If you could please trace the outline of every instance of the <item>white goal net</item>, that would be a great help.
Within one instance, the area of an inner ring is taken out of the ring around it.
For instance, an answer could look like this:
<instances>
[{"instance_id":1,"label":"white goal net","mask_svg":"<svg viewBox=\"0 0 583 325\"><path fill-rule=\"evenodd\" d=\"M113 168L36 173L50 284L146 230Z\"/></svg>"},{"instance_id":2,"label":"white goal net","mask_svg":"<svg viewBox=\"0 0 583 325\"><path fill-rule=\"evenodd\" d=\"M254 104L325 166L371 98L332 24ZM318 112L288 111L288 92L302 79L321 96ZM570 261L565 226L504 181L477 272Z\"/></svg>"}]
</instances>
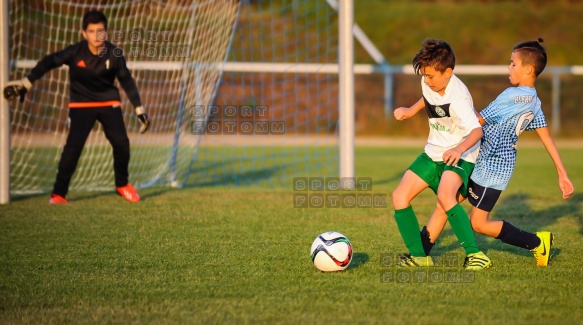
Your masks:
<instances>
[{"instance_id":1,"label":"white goal net","mask_svg":"<svg viewBox=\"0 0 583 325\"><path fill-rule=\"evenodd\" d=\"M108 18L108 40L122 49L139 90L144 106L153 123L147 134L138 134L139 124L125 93L121 90L124 117L131 145L130 180L136 187L168 186L241 185L278 186L291 184L291 178L310 175L337 176L337 150L334 146L338 111L337 74L317 73L317 66L337 62L337 13L323 1L257 1L217 0L119 1L115 2L87 0L73 1L44 0L40 1L10 1L10 79L21 79L44 55L60 50L81 39L81 19L86 10L103 10ZM49 192L52 188L57 166L68 131L67 108L69 97L68 70L64 67L49 72L34 84L24 103L11 103L11 193ZM103 133L100 124L96 123L83 152L71 184L71 191L109 190L113 188L113 160L110 146ZM317 65L310 71L296 68L307 63Z\"/></svg>"}]
</instances>

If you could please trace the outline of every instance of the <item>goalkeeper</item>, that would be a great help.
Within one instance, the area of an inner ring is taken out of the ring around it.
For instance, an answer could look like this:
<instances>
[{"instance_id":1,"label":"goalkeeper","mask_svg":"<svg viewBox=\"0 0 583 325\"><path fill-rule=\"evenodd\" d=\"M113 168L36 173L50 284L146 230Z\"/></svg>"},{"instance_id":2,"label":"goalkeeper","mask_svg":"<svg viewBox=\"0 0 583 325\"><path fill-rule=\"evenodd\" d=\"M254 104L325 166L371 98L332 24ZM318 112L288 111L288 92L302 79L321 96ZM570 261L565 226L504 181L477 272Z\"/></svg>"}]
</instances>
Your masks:
<instances>
[{"instance_id":1,"label":"goalkeeper","mask_svg":"<svg viewBox=\"0 0 583 325\"><path fill-rule=\"evenodd\" d=\"M130 157L130 145L123 118L119 91L114 84L115 77L126 93L141 124L140 133L146 132L151 122L142 105L138 90L134 80L126 65L122 50L106 41L107 19L101 11L90 11L84 14L82 21L82 34L85 39L62 50L45 56L30 72L24 79L8 83L4 90L5 99L13 99L19 96L22 102L27 91L32 88L32 84L50 70L65 65L69 66L70 89L69 111L70 127L68 135L59 163L56 178L49 204L68 204L66 197L70 183L87 138L96 120L101 123L106 137L113 149L115 184L117 193L131 202L138 202L140 198L134 187L128 181L129 174L128 169Z\"/></svg>"}]
</instances>

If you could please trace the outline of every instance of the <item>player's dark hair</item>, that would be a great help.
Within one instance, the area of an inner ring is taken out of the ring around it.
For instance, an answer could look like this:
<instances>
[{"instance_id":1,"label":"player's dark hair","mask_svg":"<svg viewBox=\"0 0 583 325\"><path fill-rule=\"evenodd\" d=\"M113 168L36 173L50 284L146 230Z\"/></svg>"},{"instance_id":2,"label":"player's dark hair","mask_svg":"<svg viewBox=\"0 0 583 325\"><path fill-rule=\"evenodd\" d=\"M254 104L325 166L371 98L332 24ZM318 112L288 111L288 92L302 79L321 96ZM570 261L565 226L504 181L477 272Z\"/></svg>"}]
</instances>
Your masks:
<instances>
[{"instance_id":1,"label":"player's dark hair","mask_svg":"<svg viewBox=\"0 0 583 325\"><path fill-rule=\"evenodd\" d=\"M89 24L92 24L103 23L105 28L106 30L108 25L106 16L103 12L95 10L93 10L85 13L82 20L82 30L86 30Z\"/></svg>"},{"instance_id":2,"label":"player's dark hair","mask_svg":"<svg viewBox=\"0 0 583 325\"><path fill-rule=\"evenodd\" d=\"M454 69L455 65L455 55L452 49L448 43L442 40L434 39L425 39L422 43L422 47L413 59L413 66L415 73L419 75L422 68L427 67L431 67L442 73L448 68Z\"/></svg>"},{"instance_id":3,"label":"player's dark hair","mask_svg":"<svg viewBox=\"0 0 583 325\"><path fill-rule=\"evenodd\" d=\"M545 69L547 62L547 56L545 48L540 44L544 41L542 38L539 38L535 41L528 41L517 44L512 51L517 53L522 61L522 65L532 65L535 71L535 75L538 76Z\"/></svg>"}]
</instances>

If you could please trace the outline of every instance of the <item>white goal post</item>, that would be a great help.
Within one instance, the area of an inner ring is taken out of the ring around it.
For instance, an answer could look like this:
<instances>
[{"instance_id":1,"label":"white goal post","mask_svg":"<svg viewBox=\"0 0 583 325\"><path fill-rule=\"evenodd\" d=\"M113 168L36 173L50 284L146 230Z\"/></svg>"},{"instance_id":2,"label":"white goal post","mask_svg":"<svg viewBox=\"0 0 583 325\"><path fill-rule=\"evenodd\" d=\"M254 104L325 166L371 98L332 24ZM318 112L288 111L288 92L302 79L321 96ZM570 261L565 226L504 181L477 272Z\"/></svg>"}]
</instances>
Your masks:
<instances>
[{"instance_id":1,"label":"white goal post","mask_svg":"<svg viewBox=\"0 0 583 325\"><path fill-rule=\"evenodd\" d=\"M341 187L347 189L353 189L355 185L351 180L355 175L354 148L355 126L354 93L354 74L353 70L354 60L353 31L354 19L353 0L340 1L339 10L339 112L339 160Z\"/></svg>"},{"instance_id":2,"label":"white goal post","mask_svg":"<svg viewBox=\"0 0 583 325\"><path fill-rule=\"evenodd\" d=\"M4 204L10 202L10 114L8 102L0 97L0 204ZM1 47L0 52L0 91L3 91L5 83L8 81L9 69L9 52L8 45L9 4L9 0L0 0L0 43Z\"/></svg>"}]
</instances>

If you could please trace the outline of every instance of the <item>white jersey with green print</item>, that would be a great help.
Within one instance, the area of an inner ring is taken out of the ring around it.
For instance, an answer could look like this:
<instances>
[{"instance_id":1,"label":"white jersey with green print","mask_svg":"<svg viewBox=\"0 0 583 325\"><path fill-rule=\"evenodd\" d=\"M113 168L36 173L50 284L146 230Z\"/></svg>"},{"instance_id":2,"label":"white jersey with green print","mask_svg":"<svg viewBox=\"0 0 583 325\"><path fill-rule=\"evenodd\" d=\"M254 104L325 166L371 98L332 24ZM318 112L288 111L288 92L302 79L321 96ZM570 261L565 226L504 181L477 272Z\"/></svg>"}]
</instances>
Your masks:
<instances>
[{"instance_id":1,"label":"white jersey with green print","mask_svg":"<svg viewBox=\"0 0 583 325\"><path fill-rule=\"evenodd\" d=\"M452 74L443 96L432 90L425 84L423 76L421 79L421 86L426 109L429 119L429 134L427 143L425 147L425 153L434 161L443 161L443 155L446 151L455 147L465 139L473 129L481 127L473 106L472 98L467 88L463 82L453 74ZM479 152L480 140L475 145L465 152L460 158L471 163L475 163Z\"/></svg>"}]
</instances>

